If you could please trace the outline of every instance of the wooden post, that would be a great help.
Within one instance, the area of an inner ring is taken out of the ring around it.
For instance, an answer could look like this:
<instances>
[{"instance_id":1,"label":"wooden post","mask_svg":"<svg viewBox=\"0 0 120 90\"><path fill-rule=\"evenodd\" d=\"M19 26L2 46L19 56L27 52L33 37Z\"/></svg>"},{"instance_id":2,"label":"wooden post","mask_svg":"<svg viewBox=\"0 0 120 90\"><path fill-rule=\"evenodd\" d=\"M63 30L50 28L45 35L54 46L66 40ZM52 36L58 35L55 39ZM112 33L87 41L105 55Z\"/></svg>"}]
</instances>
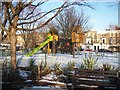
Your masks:
<instances>
[{"instance_id":1,"label":"wooden post","mask_svg":"<svg viewBox=\"0 0 120 90\"><path fill-rule=\"evenodd\" d=\"M38 64L38 81L41 77L40 73L41 71L40 70L40 66Z\"/></svg>"}]
</instances>

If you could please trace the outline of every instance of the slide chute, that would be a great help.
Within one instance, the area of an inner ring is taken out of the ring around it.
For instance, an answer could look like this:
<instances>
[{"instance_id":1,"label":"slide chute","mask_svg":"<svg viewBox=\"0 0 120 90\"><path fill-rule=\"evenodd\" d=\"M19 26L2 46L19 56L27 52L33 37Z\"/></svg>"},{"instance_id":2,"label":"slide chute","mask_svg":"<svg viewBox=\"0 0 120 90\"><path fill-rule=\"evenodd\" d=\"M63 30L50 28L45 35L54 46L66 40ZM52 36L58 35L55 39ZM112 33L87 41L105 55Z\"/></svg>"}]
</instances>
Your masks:
<instances>
[{"instance_id":1,"label":"slide chute","mask_svg":"<svg viewBox=\"0 0 120 90\"><path fill-rule=\"evenodd\" d=\"M51 41L53 41L53 36L48 36L47 39L36 48L32 51L29 53L25 55L29 57L30 56L31 56L43 47Z\"/></svg>"}]
</instances>

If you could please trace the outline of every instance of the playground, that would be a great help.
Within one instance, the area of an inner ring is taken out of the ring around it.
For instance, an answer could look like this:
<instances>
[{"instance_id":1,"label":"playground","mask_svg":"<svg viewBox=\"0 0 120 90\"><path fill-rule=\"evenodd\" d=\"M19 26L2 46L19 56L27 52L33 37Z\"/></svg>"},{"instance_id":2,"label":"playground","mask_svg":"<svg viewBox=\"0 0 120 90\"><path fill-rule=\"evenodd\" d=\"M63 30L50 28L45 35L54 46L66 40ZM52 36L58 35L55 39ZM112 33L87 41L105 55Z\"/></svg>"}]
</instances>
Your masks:
<instances>
[{"instance_id":1,"label":"playground","mask_svg":"<svg viewBox=\"0 0 120 90\"><path fill-rule=\"evenodd\" d=\"M117 71L119 60L119 53L117 52L111 53L90 51L80 50L80 44L83 40L81 39L83 38L81 34L78 34L72 33L72 39L64 40L66 39L58 39L58 36L53 34L48 34L46 40L39 45L39 46L28 52L18 51L16 52L17 62L17 66L18 72L14 72L16 81L15 80L13 81L8 77L10 76L5 74L5 73L13 70L12 69L10 66L10 55L6 54L6 56L5 57L1 57L3 61L3 69L5 78L3 82L6 82L3 84L4 88L7 84L8 88L14 88L14 87L21 90L31 89L38 88L40 89L45 88L52 88L56 90L57 89L64 90L75 89L75 84L79 86L74 77L75 76L76 78L76 68L84 71L84 69L87 74L89 74L89 72L101 72L100 75L97 76L96 74L95 78L95 82L97 82L98 78L100 78L102 72L102 77L105 77L105 73L108 77L107 76L109 82L110 81L111 83L109 76L109 72L110 70L110 74L113 70L115 74L114 74L115 78L119 78L117 76ZM114 88L118 88L119 85L118 80L113 82L117 83ZM107 83L107 82L103 80L105 78L101 78L103 82ZM103 88L105 88L105 86L103 83ZM90 79L95 76L89 77ZM108 74L106 74L106 71L108 71ZM13 73L9 74L13 76ZM89 80L87 76L87 79L85 78L87 80ZM88 85L87 87L92 87ZM86 69L87 70L89 71L86 72ZM99 88L99 84L97 84L98 86ZM58 47L60 48L55 48ZM62 44L61 42L62 40ZM9 83L10 81L10 85Z\"/></svg>"}]
</instances>

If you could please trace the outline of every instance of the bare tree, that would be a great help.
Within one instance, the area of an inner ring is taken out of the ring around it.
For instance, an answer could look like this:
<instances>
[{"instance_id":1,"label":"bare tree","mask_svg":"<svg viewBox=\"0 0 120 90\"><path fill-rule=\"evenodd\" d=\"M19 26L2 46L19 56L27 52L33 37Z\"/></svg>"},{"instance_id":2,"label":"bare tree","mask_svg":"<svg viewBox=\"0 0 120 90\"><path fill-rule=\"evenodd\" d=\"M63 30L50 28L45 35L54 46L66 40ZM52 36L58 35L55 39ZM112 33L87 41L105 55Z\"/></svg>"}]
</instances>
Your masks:
<instances>
[{"instance_id":1,"label":"bare tree","mask_svg":"<svg viewBox=\"0 0 120 90\"><path fill-rule=\"evenodd\" d=\"M2 12L3 10L2 15L3 13L2 22L0 19L0 27L2 31L2 35L4 36L6 34L9 38L10 42L11 54L11 58L12 66L13 66L15 70L16 68L16 32L19 30L29 31L33 31L39 29L44 26L46 25L54 18L65 8L72 5L86 6L91 7L91 6L85 3L81 2L62 2L64 3L60 6L58 6L58 7L51 10L45 12L41 12L41 9L40 11L36 11L36 9L39 9L41 5L42 5L48 1L49 0L40 0L39 2L35 3L33 2L37 0L33 0L25 1L27 0L22 0L19 2L14 2L14 0L6 0L6 2L2 2ZM54 15L46 19L45 21L38 25L39 22L45 18L48 14L52 13L53 11L54 13ZM36 26L37 27L30 28L24 27L24 25L29 25L31 24L35 24ZM22 11L25 11L29 9L31 9L31 11L27 14L22 16ZM34 19L30 19L34 17L36 19L32 20ZM38 13L35 13L35 15L32 13L36 12ZM7 32L5 33L3 32ZM23 25L23 28L22 26Z\"/></svg>"},{"instance_id":2,"label":"bare tree","mask_svg":"<svg viewBox=\"0 0 120 90\"><path fill-rule=\"evenodd\" d=\"M56 26L61 34L62 34L64 38L70 38L71 40L71 36L72 32L76 32L79 33L84 32L81 30L84 30L88 25L88 17L86 16L85 15L84 11L78 12L76 11L74 7L70 8L65 9L63 12L62 12L56 17L57 25ZM80 29L81 28L83 29Z\"/></svg>"},{"instance_id":3,"label":"bare tree","mask_svg":"<svg viewBox=\"0 0 120 90\"><path fill-rule=\"evenodd\" d=\"M75 56L75 45L77 46L75 42L74 42L71 44L67 46L66 42L71 40L72 38L72 32L76 32L77 33L82 34L83 32L86 28L87 26L88 28L88 17L86 16L85 15L84 11L79 12L74 8L76 7L69 7L71 8L67 7L69 8L64 9L64 11L63 11L55 18L57 23L56 26L58 29L60 34L61 34L63 42L64 40L65 42L64 44L62 41L61 45L63 45L59 47L61 47L61 51L68 52L72 53L74 58ZM72 42L67 42L70 43ZM79 49L78 47L77 50ZM64 49L63 47L64 45ZM71 49L72 47L72 51Z\"/></svg>"}]
</instances>

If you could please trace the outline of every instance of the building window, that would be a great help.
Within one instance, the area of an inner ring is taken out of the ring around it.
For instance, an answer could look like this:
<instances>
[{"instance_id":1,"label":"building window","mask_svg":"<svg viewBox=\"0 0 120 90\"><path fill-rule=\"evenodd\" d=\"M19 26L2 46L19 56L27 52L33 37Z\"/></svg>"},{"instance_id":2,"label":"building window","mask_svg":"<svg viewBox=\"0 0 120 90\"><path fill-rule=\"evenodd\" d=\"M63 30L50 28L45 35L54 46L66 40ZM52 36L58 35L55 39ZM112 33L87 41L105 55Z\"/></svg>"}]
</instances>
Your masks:
<instances>
[{"instance_id":1,"label":"building window","mask_svg":"<svg viewBox=\"0 0 120 90\"><path fill-rule=\"evenodd\" d=\"M103 38L103 44L105 44L105 40Z\"/></svg>"},{"instance_id":2,"label":"building window","mask_svg":"<svg viewBox=\"0 0 120 90\"><path fill-rule=\"evenodd\" d=\"M91 47L87 46L87 50L88 49Z\"/></svg>"},{"instance_id":3,"label":"building window","mask_svg":"<svg viewBox=\"0 0 120 90\"><path fill-rule=\"evenodd\" d=\"M98 49L99 51L99 46L97 47Z\"/></svg>"},{"instance_id":4,"label":"building window","mask_svg":"<svg viewBox=\"0 0 120 90\"><path fill-rule=\"evenodd\" d=\"M94 46L94 50L96 50L96 46Z\"/></svg>"}]
</instances>

